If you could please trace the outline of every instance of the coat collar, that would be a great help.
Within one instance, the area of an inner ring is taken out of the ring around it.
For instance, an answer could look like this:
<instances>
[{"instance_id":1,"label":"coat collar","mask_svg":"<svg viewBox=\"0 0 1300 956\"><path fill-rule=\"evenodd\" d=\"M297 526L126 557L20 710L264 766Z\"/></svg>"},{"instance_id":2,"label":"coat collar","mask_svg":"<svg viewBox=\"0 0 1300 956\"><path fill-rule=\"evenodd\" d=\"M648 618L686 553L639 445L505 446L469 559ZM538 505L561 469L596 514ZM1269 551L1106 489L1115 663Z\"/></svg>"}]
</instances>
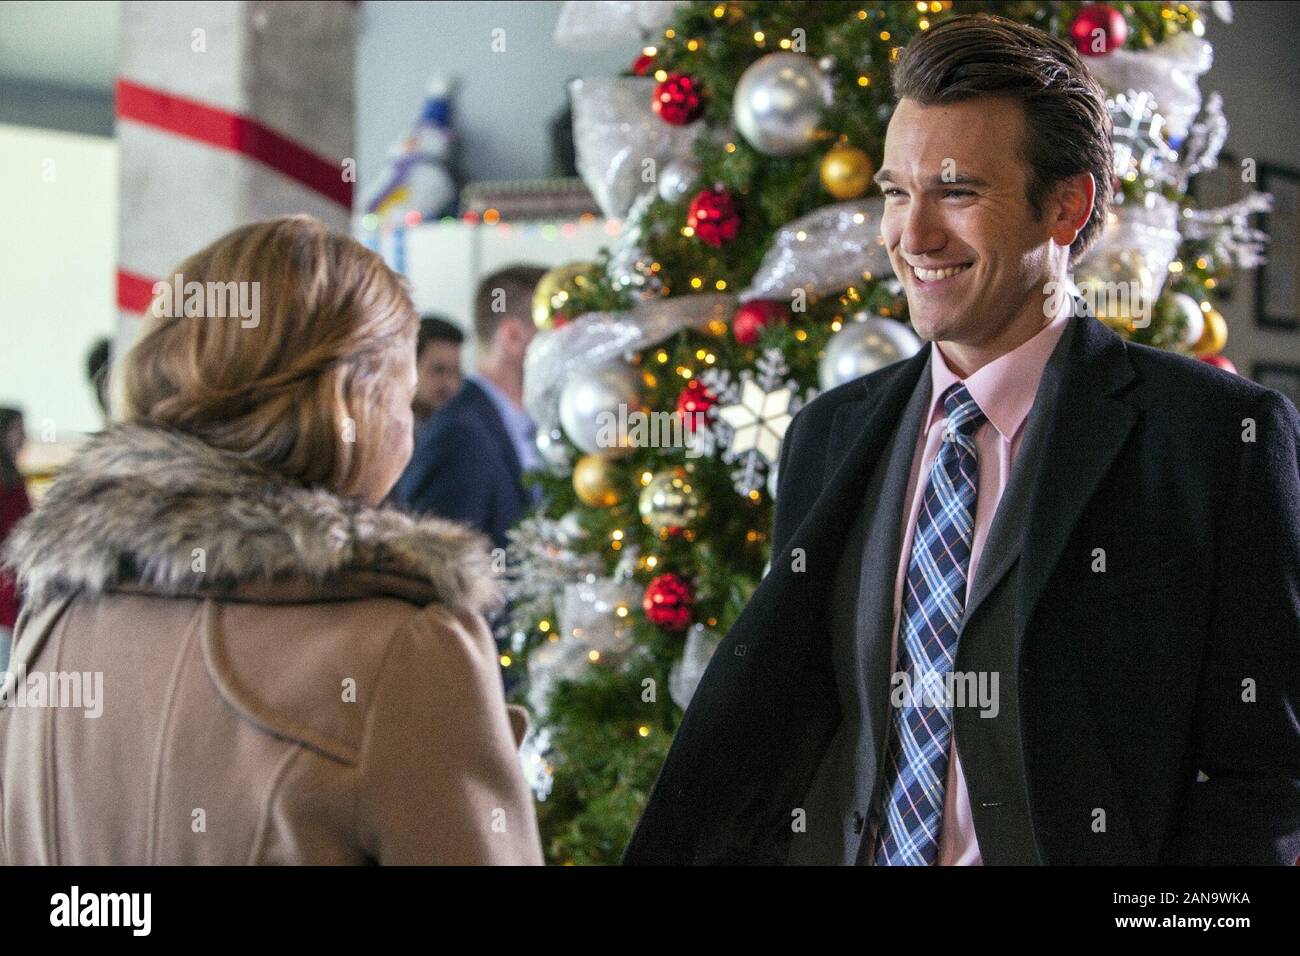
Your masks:
<instances>
[{"instance_id":1,"label":"coat collar","mask_svg":"<svg viewBox=\"0 0 1300 956\"><path fill-rule=\"evenodd\" d=\"M91 440L61 472L35 511L16 526L6 546L5 561L13 567L33 610L62 594L124 591L226 598L271 603L391 596L422 604L437 602L482 610L499 605L499 588L493 577L484 539L466 527L436 518L417 519L390 507L377 508L318 489L289 483L258 466L179 432L153 426L117 424Z\"/></svg>"}]
</instances>

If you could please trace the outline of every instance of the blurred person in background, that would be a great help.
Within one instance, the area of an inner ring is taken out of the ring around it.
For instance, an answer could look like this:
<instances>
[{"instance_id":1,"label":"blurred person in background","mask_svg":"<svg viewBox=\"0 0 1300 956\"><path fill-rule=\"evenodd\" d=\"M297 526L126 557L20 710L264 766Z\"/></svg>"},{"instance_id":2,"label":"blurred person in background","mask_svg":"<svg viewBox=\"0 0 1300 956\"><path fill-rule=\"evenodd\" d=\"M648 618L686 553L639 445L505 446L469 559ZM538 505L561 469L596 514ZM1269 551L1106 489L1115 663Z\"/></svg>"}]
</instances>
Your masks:
<instances>
[{"instance_id":1,"label":"blurred person in background","mask_svg":"<svg viewBox=\"0 0 1300 956\"><path fill-rule=\"evenodd\" d=\"M417 434L434 412L447 404L461 386L461 348L465 337L461 329L445 318L437 315L425 315L421 317L417 339L417 386L413 403L414 427Z\"/></svg>"},{"instance_id":2,"label":"blurred person in background","mask_svg":"<svg viewBox=\"0 0 1300 956\"><path fill-rule=\"evenodd\" d=\"M25 442L25 430L23 414L18 408L2 407L0 411L0 547L5 542L15 524L32 510L24 479L18 467L18 460ZM0 672L7 670L13 629L16 623L20 608L19 595L12 575L0 567Z\"/></svg>"},{"instance_id":3,"label":"blurred person in background","mask_svg":"<svg viewBox=\"0 0 1300 956\"><path fill-rule=\"evenodd\" d=\"M24 674L55 670L102 678L102 686L76 706L0 707L0 864L541 864L535 812L516 751L526 729L521 708L507 708L483 611L498 601L482 536L442 519L417 519L380 505L411 453L417 317L402 281L375 253L301 215L242 226L184 261L175 270L185 281L259 289L256 325L224 317L184 316L160 294L121 365L122 414L63 469L35 512L17 526L7 549L28 603L15 639L14 668Z\"/></svg>"},{"instance_id":4,"label":"blurred person in background","mask_svg":"<svg viewBox=\"0 0 1300 956\"><path fill-rule=\"evenodd\" d=\"M102 418L105 424L110 421L108 380L111 358L111 340L103 336L94 342L87 356L86 365L87 382L93 389Z\"/></svg>"},{"instance_id":5,"label":"blurred person in background","mask_svg":"<svg viewBox=\"0 0 1300 956\"><path fill-rule=\"evenodd\" d=\"M476 288L474 322L477 353L476 371L469 375L451 400L431 418L417 436L411 462L394 491L394 501L410 510L465 522L490 536L495 547L506 547L506 534L534 500L523 484L523 472L540 467L535 425L523 407L523 369L526 350L536 331L531 312L533 292L546 269L515 264L488 275Z\"/></svg>"}]
</instances>

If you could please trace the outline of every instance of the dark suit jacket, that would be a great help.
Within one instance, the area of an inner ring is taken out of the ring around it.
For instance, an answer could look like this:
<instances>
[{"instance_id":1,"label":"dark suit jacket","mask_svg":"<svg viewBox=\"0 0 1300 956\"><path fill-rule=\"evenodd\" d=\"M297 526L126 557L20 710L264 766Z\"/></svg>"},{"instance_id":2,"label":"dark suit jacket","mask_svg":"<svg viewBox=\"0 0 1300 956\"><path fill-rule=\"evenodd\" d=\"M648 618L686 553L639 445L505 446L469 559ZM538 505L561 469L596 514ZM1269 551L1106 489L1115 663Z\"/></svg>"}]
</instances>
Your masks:
<instances>
[{"instance_id":1,"label":"dark suit jacket","mask_svg":"<svg viewBox=\"0 0 1300 956\"><path fill-rule=\"evenodd\" d=\"M410 510L465 522L489 535L495 547L506 547L506 531L515 524L529 504L521 479L521 466L509 434L491 398L473 380L466 380L450 401L424 424L416 437L411 461L391 494L392 501Z\"/></svg>"},{"instance_id":2,"label":"dark suit jacket","mask_svg":"<svg viewBox=\"0 0 1300 956\"><path fill-rule=\"evenodd\" d=\"M998 674L1000 712L990 720L971 707L954 708L955 732L985 863L1294 863L1300 850L1300 417L1281 394L1191 359L1125 341L1094 319L1072 318L1047 366L967 604L955 670ZM881 797L879 768L887 732L893 578L900 559L905 486L929 386L929 343L915 356L823 394L795 416L782 450L771 569L715 655L696 692L624 857L627 863L852 863L866 860L866 819Z\"/></svg>"}]
</instances>

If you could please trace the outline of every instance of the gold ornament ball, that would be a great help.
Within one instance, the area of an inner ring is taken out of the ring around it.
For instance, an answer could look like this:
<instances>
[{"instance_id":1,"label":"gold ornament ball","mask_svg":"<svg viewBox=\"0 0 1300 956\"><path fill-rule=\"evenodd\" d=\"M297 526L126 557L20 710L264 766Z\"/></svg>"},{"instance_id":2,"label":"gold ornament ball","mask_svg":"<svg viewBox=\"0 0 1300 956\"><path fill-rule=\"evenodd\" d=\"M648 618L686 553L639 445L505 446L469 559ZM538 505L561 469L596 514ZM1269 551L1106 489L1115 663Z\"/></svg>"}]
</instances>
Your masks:
<instances>
[{"instance_id":1,"label":"gold ornament ball","mask_svg":"<svg viewBox=\"0 0 1300 956\"><path fill-rule=\"evenodd\" d=\"M598 455L590 454L583 456L576 462L572 477L573 487L579 499L588 506L607 508L618 504L621 499L615 466L609 460Z\"/></svg>"},{"instance_id":2,"label":"gold ornament ball","mask_svg":"<svg viewBox=\"0 0 1300 956\"><path fill-rule=\"evenodd\" d=\"M678 468L657 472L642 490L637 505L643 522L657 534L672 533L677 529L686 530L700 517L702 510L699 498L693 488L691 480L683 469Z\"/></svg>"},{"instance_id":3,"label":"gold ornament ball","mask_svg":"<svg viewBox=\"0 0 1300 956\"><path fill-rule=\"evenodd\" d=\"M838 144L830 149L822 159L820 167L820 177L825 190L836 200L849 200L861 196L870 187L874 170L870 156L859 148L845 144Z\"/></svg>"},{"instance_id":4,"label":"gold ornament ball","mask_svg":"<svg viewBox=\"0 0 1300 956\"><path fill-rule=\"evenodd\" d=\"M1197 356L1218 354L1226 345L1228 333L1226 322L1221 314L1216 310L1211 309L1205 313L1205 328L1200 338L1192 349Z\"/></svg>"},{"instance_id":5,"label":"gold ornament ball","mask_svg":"<svg viewBox=\"0 0 1300 956\"><path fill-rule=\"evenodd\" d=\"M565 309L573 287L580 286L587 281L587 275L594 267L593 263L584 261L575 261L551 269L542 276L534 291L532 309L534 322L539 330L547 330L552 327L555 314Z\"/></svg>"}]
</instances>

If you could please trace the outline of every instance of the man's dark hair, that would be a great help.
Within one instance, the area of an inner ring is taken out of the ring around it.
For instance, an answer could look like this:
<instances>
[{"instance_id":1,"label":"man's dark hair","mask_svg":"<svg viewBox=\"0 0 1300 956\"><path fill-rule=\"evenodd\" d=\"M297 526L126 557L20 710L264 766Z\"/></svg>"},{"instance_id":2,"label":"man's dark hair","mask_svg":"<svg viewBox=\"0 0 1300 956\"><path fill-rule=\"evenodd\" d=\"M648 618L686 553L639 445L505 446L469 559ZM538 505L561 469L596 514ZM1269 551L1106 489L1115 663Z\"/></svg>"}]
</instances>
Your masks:
<instances>
[{"instance_id":1,"label":"man's dark hair","mask_svg":"<svg viewBox=\"0 0 1300 956\"><path fill-rule=\"evenodd\" d=\"M491 342L502 319L507 316L519 318L524 321L532 321L532 298L537 285L548 270L544 267L516 264L495 271L481 281L475 294L474 317L475 336L479 343L485 345Z\"/></svg>"},{"instance_id":2,"label":"man's dark hair","mask_svg":"<svg viewBox=\"0 0 1300 956\"><path fill-rule=\"evenodd\" d=\"M1036 218L1042 215L1044 201L1059 181L1083 172L1091 173L1096 184L1092 214L1071 245L1070 263L1077 261L1092 244L1104 223L1112 192L1112 127L1103 90L1074 49L1064 41L1035 28L985 13L955 16L916 36L901 52L892 69L894 95L928 106L952 103L983 96L1011 97L1022 104L1028 131L1019 151L1029 170L1027 198Z\"/></svg>"},{"instance_id":3,"label":"man's dark hair","mask_svg":"<svg viewBox=\"0 0 1300 956\"><path fill-rule=\"evenodd\" d=\"M428 344L435 341L451 343L458 346L464 343L465 336L461 329L443 316L432 314L421 315L417 338L417 347L416 352L417 360Z\"/></svg>"}]
</instances>

